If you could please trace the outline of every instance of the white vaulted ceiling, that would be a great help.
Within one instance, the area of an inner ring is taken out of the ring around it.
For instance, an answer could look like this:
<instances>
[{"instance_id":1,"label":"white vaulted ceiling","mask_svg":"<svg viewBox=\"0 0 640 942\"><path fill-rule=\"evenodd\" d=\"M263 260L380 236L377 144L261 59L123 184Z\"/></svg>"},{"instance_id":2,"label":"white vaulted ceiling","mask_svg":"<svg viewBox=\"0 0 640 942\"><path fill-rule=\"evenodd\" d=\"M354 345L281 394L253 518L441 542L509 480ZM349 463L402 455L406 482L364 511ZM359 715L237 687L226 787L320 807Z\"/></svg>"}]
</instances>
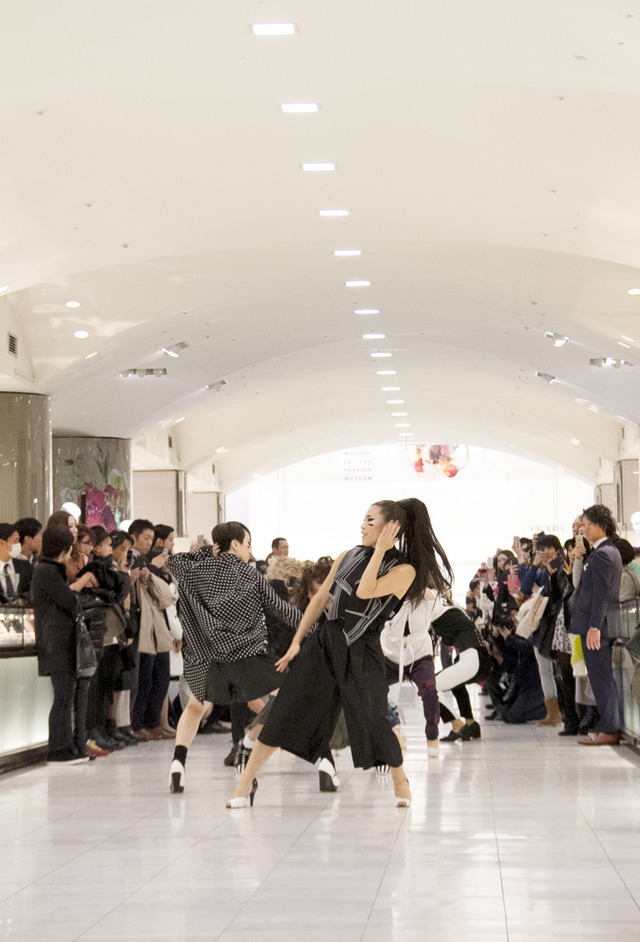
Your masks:
<instances>
[{"instance_id":1,"label":"white vaulted ceiling","mask_svg":"<svg viewBox=\"0 0 640 942\"><path fill-rule=\"evenodd\" d=\"M51 393L56 430L138 438L159 427L172 428L184 469L215 457L223 487L234 488L253 473L347 445L400 441L396 422L409 421L414 442L465 441L550 459L592 477L599 456L616 459L622 424L640 421L640 298L627 292L640 284L640 3L614 0L469 0L216 2L212 0L114 0L108 2L22 0L3 9L0 67L0 289L0 313L20 341L20 363L1 358L1 388ZM291 37L256 37L251 23L294 22L297 30ZM121 378L130 368L167 368L167 378ZM283 114L281 103L317 102L317 114ZM631 364L618 368L589 366L593 357L623 358ZM302 172L305 161L333 161L333 172ZM388 398L402 398L407 417L392 417ZM160 350L181 341L189 345L175 360ZM348 208L348 217L324 218L319 210ZM361 249L358 257L335 257L338 249ZM371 280L370 287L345 287L350 279ZM544 331L570 338L558 348ZM362 340L368 330L384 333L384 340ZM377 369L396 369L393 377L378 377ZM205 387L224 378L219 393Z\"/></svg>"}]
</instances>

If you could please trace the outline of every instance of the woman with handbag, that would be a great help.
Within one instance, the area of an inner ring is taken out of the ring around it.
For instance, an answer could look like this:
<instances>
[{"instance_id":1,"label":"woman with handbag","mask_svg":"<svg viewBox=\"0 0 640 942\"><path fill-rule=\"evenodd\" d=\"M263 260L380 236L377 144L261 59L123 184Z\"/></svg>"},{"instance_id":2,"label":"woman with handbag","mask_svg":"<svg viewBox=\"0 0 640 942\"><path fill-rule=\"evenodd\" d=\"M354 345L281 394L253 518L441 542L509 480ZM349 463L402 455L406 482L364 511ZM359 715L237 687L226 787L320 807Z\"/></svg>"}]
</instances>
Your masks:
<instances>
[{"instance_id":1,"label":"woman with handbag","mask_svg":"<svg viewBox=\"0 0 640 942\"><path fill-rule=\"evenodd\" d=\"M75 536L67 526L52 526L43 532L42 556L33 574L31 589L34 617L39 675L50 676L54 694L54 700L49 717L48 762L74 764L88 760L84 748L74 748L72 726L72 711L76 682L76 622L78 610L78 592L87 587L95 587L97 583L94 574L87 573L71 585L67 585L66 564L71 555Z\"/></svg>"}]
</instances>

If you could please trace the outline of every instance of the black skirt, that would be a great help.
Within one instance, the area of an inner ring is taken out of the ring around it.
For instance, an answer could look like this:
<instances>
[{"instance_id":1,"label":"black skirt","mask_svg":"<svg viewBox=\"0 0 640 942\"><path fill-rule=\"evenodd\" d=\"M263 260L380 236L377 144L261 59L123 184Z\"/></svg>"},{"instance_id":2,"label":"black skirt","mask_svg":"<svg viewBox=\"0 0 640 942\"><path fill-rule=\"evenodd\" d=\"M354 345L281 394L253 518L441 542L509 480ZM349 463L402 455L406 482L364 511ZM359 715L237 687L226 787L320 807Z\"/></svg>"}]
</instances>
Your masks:
<instances>
[{"instance_id":1,"label":"black skirt","mask_svg":"<svg viewBox=\"0 0 640 942\"><path fill-rule=\"evenodd\" d=\"M298 656L291 662L288 675L273 705L259 740L269 746L280 747L312 763L323 754L332 737L341 707L344 711L354 765L358 767L369 768L379 763L397 767L402 764L402 752L397 738L386 720L387 690L384 673L384 661L377 632L366 634L349 647L341 626L337 622L327 621L304 643Z\"/></svg>"},{"instance_id":2,"label":"black skirt","mask_svg":"<svg viewBox=\"0 0 640 942\"><path fill-rule=\"evenodd\" d=\"M274 669L277 657L267 652L231 662L212 661L206 679L206 700L217 705L229 704L233 702L245 703L263 696L280 687L285 676Z\"/></svg>"}]
</instances>

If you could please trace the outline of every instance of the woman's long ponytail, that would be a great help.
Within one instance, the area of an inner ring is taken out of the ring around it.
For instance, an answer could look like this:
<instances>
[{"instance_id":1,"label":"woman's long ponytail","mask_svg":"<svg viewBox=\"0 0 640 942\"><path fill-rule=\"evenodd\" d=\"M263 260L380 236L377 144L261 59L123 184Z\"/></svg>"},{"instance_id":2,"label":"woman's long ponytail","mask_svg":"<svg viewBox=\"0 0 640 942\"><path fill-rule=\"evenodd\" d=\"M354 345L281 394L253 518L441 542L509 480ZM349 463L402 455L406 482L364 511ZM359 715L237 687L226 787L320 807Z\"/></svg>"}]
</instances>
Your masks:
<instances>
[{"instance_id":1,"label":"woman's long ponytail","mask_svg":"<svg viewBox=\"0 0 640 942\"><path fill-rule=\"evenodd\" d=\"M452 568L445 552L434 532L426 505L416 497L397 501L382 501L375 503L380 509L386 522L396 519L401 525L399 544L400 551L417 572L415 578L404 598L416 604L423 599L427 587L445 595L450 589L454 578Z\"/></svg>"}]
</instances>

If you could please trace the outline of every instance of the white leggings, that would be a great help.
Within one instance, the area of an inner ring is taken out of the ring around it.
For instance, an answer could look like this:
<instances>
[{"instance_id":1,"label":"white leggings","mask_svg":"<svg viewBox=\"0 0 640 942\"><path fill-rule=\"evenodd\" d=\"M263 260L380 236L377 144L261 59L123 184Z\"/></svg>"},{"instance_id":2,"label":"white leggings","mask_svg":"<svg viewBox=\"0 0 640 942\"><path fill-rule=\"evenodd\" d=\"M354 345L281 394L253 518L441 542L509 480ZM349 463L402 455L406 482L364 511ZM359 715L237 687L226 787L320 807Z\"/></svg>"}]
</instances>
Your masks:
<instances>
[{"instance_id":1,"label":"white leggings","mask_svg":"<svg viewBox=\"0 0 640 942\"><path fill-rule=\"evenodd\" d=\"M450 692L453 688L466 683L478 673L480 665L478 651L471 648L460 652L458 659L455 663L436 674L436 687L439 699L450 711L456 718L460 718L459 710L454 695Z\"/></svg>"}]
</instances>

